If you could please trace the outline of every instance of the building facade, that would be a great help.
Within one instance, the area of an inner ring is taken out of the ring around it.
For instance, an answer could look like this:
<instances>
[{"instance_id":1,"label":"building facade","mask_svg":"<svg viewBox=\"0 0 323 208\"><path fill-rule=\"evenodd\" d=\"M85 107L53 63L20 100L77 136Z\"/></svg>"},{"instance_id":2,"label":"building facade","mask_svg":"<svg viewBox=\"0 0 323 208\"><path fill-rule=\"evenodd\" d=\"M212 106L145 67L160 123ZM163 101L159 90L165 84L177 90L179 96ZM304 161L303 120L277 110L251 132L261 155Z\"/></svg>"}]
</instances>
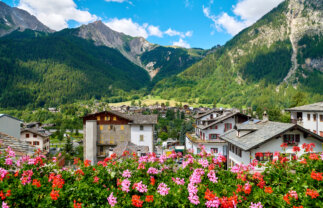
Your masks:
<instances>
[{"instance_id":1,"label":"building facade","mask_svg":"<svg viewBox=\"0 0 323 208\"><path fill-rule=\"evenodd\" d=\"M218 154L227 155L227 143L220 138L221 135L233 128L236 124L241 123L247 121L249 117L245 115L238 112L234 112L225 110L220 110L214 109L195 116L196 121L194 126L195 128L195 133L186 133L186 142L185 140L186 149L192 149L194 154L200 153L201 149L201 145L203 145L205 150L210 153Z\"/></svg>"},{"instance_id":2,"label":"building facade","mask_svg":"<svg viewBox=\"0 0 323 208\"><path fill-rule=\"evenodd\" d=\"M119 156L126 150L130 148L131 150L135 149L143 154L154 151L155 134L154 130L157 123L157 115L129 115L114 111L104 111L102 112L88 115L83 117L84 143L84 158L90 160L94 163L108 157L112 152L117 154Z\"/></svg>"},{"instance_id":3,"label":"building facade","mask_svg":"<svg viewBox=\"0 0 323 208\"><path fill-rule=\"evenodd\" d=\"M275 152L283 153L287 156L292 157L295 153L292 147L297 146L301 148L301 150L298 154L298 156L304 154L304 150L300 147L304 144L314 143L315 145L313 152L322 152L322 146L323 138L316 134L296 124L292 124L267 121L260 121L257 123L248 123L237 125L235 129L234 128L220 137L229 144L228 159L228 167L231 167L237 164L241 164L248 165L255 159L261 162L266 162L272 160ZM284 151L281 146L284 142L287 146Z\"/></svg>"},{"instance_id":4,"label":"building facade","mask_svg":"<svg viewBox=\"0 0 323 208\"><path fill-rule=\"evenodd\" d=\"M293 108L286 109L287 112L288 110L291 114L291 122L295 124L298 124L305 128L323 137L323 102L319 102L313 104L301 106Z\"/></svg>"},{"instance_id":5,"label":"building facade","mask_svg":"<svg viewBox=\"0 0 323 208\"><path fill-rule=\"evenodd\" d=\"M7 135L11 136L15 138L20 138L20 128L21 122L20 120L9 115L4 114L0 114L0 132L1 132Z\"/></svg>"},{"instance_id":6,"label":"building facade","mask_svg":"<svg viewBox=\"0 0 323 208\"><path fill-rule=\"evenodd\" d=\"M30 145L34 146L36 149L40 149L44 154L49 153L50 145L50 137L51 133L44 129L40 128L24 128L26 129L22 129L20 137L20 139L24 141Z\"/></svg>"}]
</instances>

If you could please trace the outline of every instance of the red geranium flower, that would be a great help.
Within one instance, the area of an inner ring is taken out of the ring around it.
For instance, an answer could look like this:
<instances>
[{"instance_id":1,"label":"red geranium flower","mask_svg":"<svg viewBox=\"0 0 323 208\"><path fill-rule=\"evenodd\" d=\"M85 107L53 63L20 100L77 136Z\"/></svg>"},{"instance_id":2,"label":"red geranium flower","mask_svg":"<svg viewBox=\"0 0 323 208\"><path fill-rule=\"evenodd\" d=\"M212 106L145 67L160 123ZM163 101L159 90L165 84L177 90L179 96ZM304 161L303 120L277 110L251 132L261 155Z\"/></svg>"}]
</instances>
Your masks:
<instances>
[{"instance_id":1,"label":"red geranium flower","mask_svg":"<svg viewBox=\"0 0 323 208\"><path fill-rule=\"evenodd\" d=\"M306 195L311 196L312 199L317 198L319 195L317 191L318 190L307 189L306 194Z\"/></svg>"},{"instance_id":2,"label":"red geranium flower","mask_svg":"<svg viewBox=\"0 0 323 208\"><path fill-rule=\"evenodd\" d=\"M33 179L33 181L32 185L36 186L37 188L41 187L41 184L39 180L35 179Z\"/></svg>"},{"instance_id":3,"label":"red geranium flower","mask_svg":"<svg viewBox=\"0 0 323 208\"><path fill-rule=\"evenodd\" d=\"M273 191L271 187L265 187L264 191L266 191L264 192L270 194L273 193Z\"/></svg>"},{"instance_id":4,"label":"red geranium flower","mask_svg":"<svg viewBox=\"0 0 323 208\"><path fill-rule=\"evenodd\" d=\"M82 203L76 203L76 200L74 200L74 208L82 208Z\"/></svg>"},{"instance_id":5,"label":"red geranium flower","mask_svg":"<svg viewBox=\"0 0 323 208\"><path fill-rule=\"evenodd\" d=\"M322 181L323 177L322 176L323 173L319 173L319 172L312 171L311 175L312 179L319 181Z\"/></svg>"},{"instance_id":6,"label":"red geranium flower","mask_svg":"<svg viewBox=\"0 0 323 208\"><path fill-rule=\"evenodd\" d=\"M132 205L136 207L142 207L142 205L144 201L140 200L140 196L136 195L133 195L132 198Z\"/></svg>"},{"instance_id":7,"label":"red geranium flower","mask_svg":"<svg viewBox=\"0 0 323 208\"><path fill-rule=\"evenodd\" d=\"M314 160L319 160L318 155L314 153L311 153L309 157L309 159Z\"/></svg>"},{"instance_id":8,"label":"red geranium flower","mask_svg":"<svg viewBox=\"0 0 323 208\"><path fill-rule=\"evenodd\" d=\"M153 202L154 198L154 196L152 195L147 195L145 201L148 202Z\"/></svg>"},{"instance_id":9,"label":"red geranium flower","mask_svg":"<svg viewBox=\"0 0 323 208\"><path fill-rule=\"evenodd\" d=\"M300 151L300 147L296 146L294 146L293 149L294 152L299 152Z\"/></svg>"},{"instance_id":10,"label":"red geranium flower","mask_svg":"<svg viewBox=\"0 0 323 208\"><path fill-rule=\"evenodd\" d=\"M57 190L57 191L53 189L51 193L50 194L50 195L52 199L53 200L57 200L59 196L59 190Z\"/></svg>"}]
</instances>

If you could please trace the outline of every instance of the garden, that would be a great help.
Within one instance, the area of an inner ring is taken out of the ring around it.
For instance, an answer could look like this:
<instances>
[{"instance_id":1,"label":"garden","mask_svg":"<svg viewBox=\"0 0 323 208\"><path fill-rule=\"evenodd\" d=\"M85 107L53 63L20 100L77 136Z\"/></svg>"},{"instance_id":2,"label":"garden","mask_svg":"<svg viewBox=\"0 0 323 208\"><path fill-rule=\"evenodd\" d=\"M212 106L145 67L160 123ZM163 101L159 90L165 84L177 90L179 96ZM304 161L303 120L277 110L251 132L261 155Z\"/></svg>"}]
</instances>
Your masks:
<instances>
[{"instance_id":1,"label":"garden","mask_svg":"<svg viewBox=\"0 0 323 208\"><path fill-rule=\"evenodd\" d=\"M299 148L294 148L296 156L290 158L276 152L272 160L266 164L253 160L251 165L237 165L227 170L225 168L226 158L222 156L215 157L202 150L197 156L190 153L183 155L173 152L170 156L163 155L158 158L154 154L138 157L135 153L125 152L120 158L113 154L93 166L89 160L82 161L77 158L74 159L74 164L70 167L59 167L55 157L48 158L36 152L34 157L25 156L17 158L15 152L9 147L1 153L0 166L0 195L2 208L15 207L69 207L73 208L90 207L202 207L248 207L252 208L273 207L290 207L294 208L323 207L323 153L313 153L311 144L302 146L308 153L298 157ZM265 166L264 171L254 171L261 166ZM183 156L182 164L176 162Z\"/></svg>"}]
</instances>

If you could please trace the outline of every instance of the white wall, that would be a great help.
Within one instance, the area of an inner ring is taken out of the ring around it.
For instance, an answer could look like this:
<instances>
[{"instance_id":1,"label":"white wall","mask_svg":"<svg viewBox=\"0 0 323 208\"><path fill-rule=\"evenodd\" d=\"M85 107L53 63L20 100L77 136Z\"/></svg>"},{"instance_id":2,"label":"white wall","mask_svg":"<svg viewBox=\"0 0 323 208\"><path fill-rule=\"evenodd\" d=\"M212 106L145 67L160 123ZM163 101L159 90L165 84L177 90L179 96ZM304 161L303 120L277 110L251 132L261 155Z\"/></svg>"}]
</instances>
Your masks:
<instances>
[{"instance_id":1,"label":"white wall","mask_svg":"<svg viewBox=\"0 0 323 208\"><path fill-rule=\"evenodd\" d=\"M209 140L209 134L217 134L221 135L225 133L224 131L225 129L225 123L230 123L232 124L232 128L234 127L235 123L235 119L233 118L229 118L225 120L221 123L216 124L217 128L218 129L214 129L213 126L211 130L210 128L203 130L201 130L202 134L205 133L205 140ZM199 131L197 135L198 137L200 136ZM202 139L201 137L200 139Z\"/></svg>"},{"instance_id":2,"label":"white wall","mask_svg":"<svg viewBox=\"0 0 323 208\"><path fill-rule=\"evenodd\" d=\"M229 155L229 159L233 160L236 163L242 164L240 163L242 163L246 165L250 163L250 153L251 155L251 161L255 158L255 154L258 152L272 152L270 153L279 152L284 153L283 149L279 146L283 143L283 137L281 137L277 139L275 138L261 145L259 148L253 149L249 152L242 151L242 157L240 157L232 152L230 150ZM301 149L301 150L298 154L298 156L302 155L305 151L300 147L305 143L314 143L316 147L312 150L315 152L322 152L322 142L319 141L309 136L306 138L304 138L304 133L298 130L292 130L285 133L286 134L300 134L300 141L298 145ZM292 149L293 149L293 145L289 145L286 149L285 153L294 153Z\"/></svg>"},{"instance_id":3,"label":"white wall","mask_svg":"<svg viewBox=\"0 0 323 208\"><path fill-rule=\"evenodd\" d=\"M20 139L25 141L28 142L26 143L31 142L31 144L32 146L34 141L38 141L39 143L39 145L34 145L37 149L41 149L43 151L46 146L46 151L49 151L49 145L50 147L49 141L45 143L44 142L47 138L42 137L36 134L36 137L33 137L34 133L30 132L23 132L22 134L21 132L21 136ZM26 137L26 134L29 134L29 138Z\"/></svg>"},{"instance_id":4,"label":"white wall","mask_svg":"<svg viewBox=\"0 0 323 208\"><path fill-rule=\"evenodd\" d=\"M140 130L140 125L131 125L131 142L139 146L148 146L149 148L149 152L153 152L153 132L154 130L153 125L143 125L143 130ZM144 141L140 141L140 135L143 135L144 137Z\"/></svg>"},{"instance_id":5,"label":"white wall","mask_svg":"<svg viewBox=\"0 0 323 208\"><path fill-rule=\"evenodd\" d=\"M87 120L86 123L86 129L85 148L85 156L84 154L85 160L91 160L91 163L92 165L96 163L97 161L97 121L95 120Z\"/></svg>"},{"instance_id":6,"label":"white wall","mask_svg":"<svg viewBox=\"0 0 323 208\"><path fill-rule=\"evenodd\" d=\"M14 137L18 139L20 138L20 121L17 120L12 118L5 115L1 117L0 118L0 132L1 132L10 136Z\"/></svg>"},{"instance_id":7,"label":"white wall","mask_svg":"<svg viewBox=\"0 0 323 208\"><path fill-rule=\"evenodd\" d=\"M316 134L320 135L320 132L323 132L323 122L320 121L320 115L323 115L323 113L313 112L304 112L302 113L303 119L303 127L313 132L316 131ZM313 116L314 115L316 115L316 121L314 121ZM307 115L310 114L310 120L308 120Z\"/></svg>"}]
</instances>

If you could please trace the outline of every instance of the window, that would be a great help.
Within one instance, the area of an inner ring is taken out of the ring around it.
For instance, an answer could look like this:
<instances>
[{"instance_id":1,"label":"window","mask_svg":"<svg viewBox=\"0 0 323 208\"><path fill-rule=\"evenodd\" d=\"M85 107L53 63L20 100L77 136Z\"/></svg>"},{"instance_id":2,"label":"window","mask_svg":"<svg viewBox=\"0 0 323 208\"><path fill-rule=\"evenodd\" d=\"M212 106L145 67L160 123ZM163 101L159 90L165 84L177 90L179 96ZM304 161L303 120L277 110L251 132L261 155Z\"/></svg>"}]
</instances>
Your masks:
<instances>
[{"instance_id":1,"label":"window","mask_svg":"<svg viewBox=\"0 0 323 208\"><path fill-rule=\"evenodd\" d=\"M211 148L211 152L214 153L218 153L218 148Z\"/></svg>"},{"instance_id":2,"label":"window","mask_svg":"<svg viewBox=\"0 0 323 208\"><path fill-rule=\"evenodd\" d=\"M297 145L300 141L300 135L298 134L287 134L283 136L284 143L287 143L289 145Z\"/></svg>"},{"instance_id":3,"label":"window","mask_svg":"<svg viewBox=\"0 0 323 208\"><path fill-rule=\"evenodd\" d=\"M108 128L108 130L112 130L113 129L113 125L109 125Z\"/></svg>"},{"instance_id":4,"label":"window","mask_svg":"<svg viewBox=\"0 0 323 208\"><path fill-rule=\"evenodd\" d=\"M213 119L213 114L211 114L210 117L210 119Z\"/></svg>"},{"instance_id":5,"label":"window","mask_svg":"<svg viewBox=\"0 0 323 208\"><path fill-rule=\"evenodd\" d=\"M268 161L273 159L273 153L269 152L259 152L255 153L255 156L258 161Z\"/></svg>"},{"instance_id":6,"label":"window","mask_svg":"<svg viewBox=\"0 0 323 208\"><path fill-rule=\"evenodd\" d=\"M124 125L121 125L120 128L120 130L124 130Z\"/></svg>"},{"instance_id":7,"label":"window","mask_svg":"<svg viewBox=\"0 0 323 208\"><path fill-rule=\"evenodd\" d=\"M316 114L313 114L313 121L316 121Z\"/></svg>"},{"instance_id":8,"label":"window","mask_svg":"<svg viewBox=\"0 0 323 208\"><path fill-rule=\"evenodd\" d=\"M311 114L307 114L307 119L309 122L311 118Z\"/></svg>"},{"instance_id":9,"label":"window","mask_svg":"<svg viewBox=\"0 0 323 208\"><path fill-rule=\"evenodd\" d=\"M224 129L225 132L231 129L232 129L232 124L230 123L225 123L225 131Z\"/></svg>"},{"instance_id":10,"label":"window","mask_svg":"<svg viewBox=\"0 0 323 208\"><path fill-rule=\"evenodd\" d=\"M120 141L123 142L124 140L124 135L120 135Z\"/></svg>"},{"instance_id":11,"label":"window","mask_svg":"<svg viewBox=\"0 0 323 208\"><path fill-rule=\"evenodd\" d=\"M37 135L35 134L32 135L34 136L32 137L37 138Z\"/></svg>"},{"instance_id":12,"label":"window","mask_svg":"<svg viewBox=\"0 0 323 208\"><path fill-rule=\"evenodd\" d=\"M26 138L29 138L29 134L26 134Z\"/></svg>"},{"instance_id":13,"label":"window","mask_svg":"<svg viewBox=\"0 0 323 208\"><path fill-rule=\"evenodd\" d=\"M33 141L33 145L39 145L39 141Z\"/></svg>"},{"instance_id":14,"label":"window","mask_svg":"<svg viewBox=\"0 0 323 208\"><path fill-rule=\"evenodd\" d=\"M144 130L144 126L142 125L140 125L140 129L141 131Z\"/></svg>"},{"instance_id":15,"label":"window","mask_svg":"<svg viewBox=\"0 0 323 208\"><path fill-rule=\"evenodd\" d=\"M217 134L210 134L209 137L209 139L218 139L219 137L219 135Z\"/></svg>"},{"instance_id":16,"label":"window","mask_svg":"<svg viewBox=\"0 0 323 208\"><path fill-rule=\"evenodd\" d=\"M105 115L105 121L109 120L108 119L107 115L106 117Z\"/></svg>"},{"instance_id":17,"label":"window","mask_svg":"<svg viewBox=\"0 0 323 208\"><path fill-rule=\"evenodd\" d=\"M100 121L101 120L100 116L97 116L97 120Z\"/></svg>"},{"instance_id":18,"label":"window","mask_svg":"<svg viewBox=\"0 0 323 208\"><path fill-rule=\"evenodd\" d=\"M116 121L117 119L117 117L115 115L113 118L113 121Z\"/></svg>"},{"instance_id":19,"label":"window","mask_svg":"<svg viewBox=\"0 0 323 208\"><path fill-rule=\"evenodd\" d=\"M320 115L320 122L323 122L323 115Z\"/></svg>"},{"instance_id":20,"label":"window","mask_svg":"<svg viewBox=\"0 0 323 208\"><path fill-rule=\"evenodd\" d=\"M110 144L114 144L114 137L112 136L110 136Z\"/></svg>"},{"instance_id":21,"label":"window","mask_svg":"<svg viewBox=\"0 0 323 208\"><path fill-rule=\"evenodd\" d=\"M144 135L140 135L140 141L144 141Z\"/></svg>"},{"instance_id":22,"label":"window","mask_svg":"<svg viewBox=\"0 0 323 208\"><path fill-rule=\"evenodd\" d=\"M103 130L103 125L100 125L100 130Z\"/></svg>"}]
</instances>

